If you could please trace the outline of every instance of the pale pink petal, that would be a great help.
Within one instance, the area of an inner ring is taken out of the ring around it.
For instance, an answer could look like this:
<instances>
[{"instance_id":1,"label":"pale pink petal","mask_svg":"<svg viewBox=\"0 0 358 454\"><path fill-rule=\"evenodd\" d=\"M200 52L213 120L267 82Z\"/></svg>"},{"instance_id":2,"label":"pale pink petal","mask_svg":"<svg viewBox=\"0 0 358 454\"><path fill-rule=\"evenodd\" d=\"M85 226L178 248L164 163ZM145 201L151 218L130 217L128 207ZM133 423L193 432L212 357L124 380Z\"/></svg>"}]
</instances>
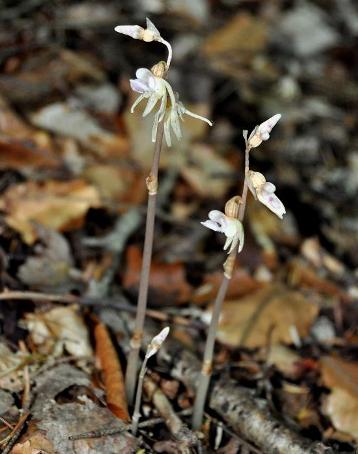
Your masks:
<instances>
[{"instance_id":1,"label":"pale pink petal","mask_svg":"<svg viewBox=\"0 0 358 454\"><path fill-rule=\"evenodd\" d=\"M139 79L130 79L130 85L133 91L135 91L139 93L143 93L149 91L149 87Z\"/></svg>"},{"instance_id":2,"label":"pale pink petal","mask_svg":"<svg viewBox=\"0 0 358 454\"><path fill-rule=\"evenodd\" d=\"M281 114L276 114L264 122L259 125L258 130L262 140L268 140L268 139L273 128L281 118Z\"/></svg>"},{"instance_id":3,"label":"pale pink petal","mask_svg":"<svg viewBox=\"0 0 358 454\"><path fill-rule=\"evenodd\" d=\"M138 68L136 72L136 77L137 79L141 79L142 81L147 82L153 77L153 74L149 69L145 68Z\"/></svg>"},{"instance_id":4,"label":"pale pink petal","mask_svg":"<svg viewBox=\"0 0 358 454\"><path fill-rule=\"evenodd\" d=\"M260 201L262 203L273 212L280 218L282 219L284 214L286 213L285 207L278 197L272 192L268 192L263 190L258 192L258 198Z\"/></svg>"}]
</instances>

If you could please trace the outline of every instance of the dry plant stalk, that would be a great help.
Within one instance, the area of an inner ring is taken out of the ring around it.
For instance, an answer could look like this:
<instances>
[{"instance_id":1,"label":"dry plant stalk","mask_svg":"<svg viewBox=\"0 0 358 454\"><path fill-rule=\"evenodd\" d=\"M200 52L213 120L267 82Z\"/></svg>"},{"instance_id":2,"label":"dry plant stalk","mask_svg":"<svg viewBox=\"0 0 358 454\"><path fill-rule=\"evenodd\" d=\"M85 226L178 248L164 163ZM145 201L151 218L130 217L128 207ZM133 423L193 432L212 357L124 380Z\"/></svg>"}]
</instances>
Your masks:
<instances>
[{"instance_id":1,"label":"dry plant stalk","mask_svg":"<svg viewBox=\"0 0 358 454\"><path fill-rule=\"evenodd\" d=\"M134 332L131 341L126 376L126 388L128 403L132 403L134 397L141 344L143 333L148 291L154 232L157 193L158 189L158 173L161 149L164 135L168 147L172 145L171 132L175 134L178 140L182 137L181 124L184 114L206 122L210 125L212 124L209 120L190 111L180 102L169 83L165 80L172 58L172 47L161 35L159 31L147 17L146 28L136 25L120 25L115 28L117 32L145 42L159 42L165 45L168 51L168 57L166 62L160 62L150 69L140 67L136 72L136 78L130 80L131 88L140 95L131 107L132 114L140 101L147 100L146 106L143 112L144 117L156 109L153 121L152 134L152 142L155 142L155 147L151 170L147 180L148 195L147 214L143 257L136 316Z\"/></svg>"},{"instance_id":2,"label":"dry plant stalk","mask_svg":"<svg viewBox=\"0 0 358 454\"><path fill-rule=\"evenodd\" d=\"M148 190L147 214L143 254L142 267L141 271L134 332L131 341L126 373L126 392L129 403L132 403L135 390L138 365L146 311L152 253L153 245L157 195L159 163L164 130L164 125L162 121L158 127L152 166L151 171L146 181Z\"/></svg>"},{"instance_id":3,"label":"dry plant stalk","mask_svg":"<svg viewBox=\"0 0 358 454\"><path fill-rule=\"evenodd\" d=\"M201 224L213 230L225 233L227 239L224 247L225 251L230 245L229 255L223 266L224 270L222 282L217 294L213 309L204 351L202 366L199 377L193 412L192 424L194 430L199 430L202 424L205 402L212 372L215 341L222 305L225 299L234 268L237 253L242 251L244 237L242 223L245 213L248 190L249 188L254 196L281 218L285 211L282 202L274 195L275 187L272 183L268 183L262 174L250 171L249 162L250 150L258 146L270 137L271 130L282 116L277 114L255 128L247 139L247 131L244 131L245 146L245 178L241 197L237 196L227 202L225 209L225 214L215 210L209 213L209 220Z\"/></svg>"},{"instance_id":4,"label":"dry plant stalk","mask_svg":"<svg viewBox=\"0 0 358 454\"><path fill-rule=\"evenodd\" d=\"M125 391L124 381L121 366L119 362L117 354L110 338L109 332L104 324L98 323L95 328L96 354L101 366L106 393L106 399L108 407L112 412L116 416L121 420L127 422L130 420L129 416Z\"/></svg>"}]
</instances>

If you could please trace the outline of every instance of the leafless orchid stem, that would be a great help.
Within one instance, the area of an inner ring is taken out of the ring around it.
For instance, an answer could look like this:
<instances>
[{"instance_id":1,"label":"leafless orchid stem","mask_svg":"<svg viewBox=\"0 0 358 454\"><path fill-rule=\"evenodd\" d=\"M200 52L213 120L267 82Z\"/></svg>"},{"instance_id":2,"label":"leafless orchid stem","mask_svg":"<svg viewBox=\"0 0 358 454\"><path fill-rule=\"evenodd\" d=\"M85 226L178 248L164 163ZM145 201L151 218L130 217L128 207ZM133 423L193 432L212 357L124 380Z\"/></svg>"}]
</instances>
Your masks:
<instances>
[{"instance_id":1,"label":"leafless orchid stem","mask_svg":"<svg viewBox=\"0 0 358 454\"><path fill-rule=\"evenodd\" d=\"M224 270L222 282L217 294L209 327L205 347L201 372L199 378L193 413L192 424L194 430L199 430L202 424L205 402L212 372L212 367L214 350L216 334L222 306L225 299L226 295L232 275L238 248L234 248L229 255L224 265ZM238 216L239 222L243 221L245 212L248 188L249 162L249 157L250 147L246 144L245 155L245 176Z\"/></svg>"},{"instance_id":2,"label":"leafless orchid stem","mask_svg":"<svg viewBox=\"0 0 358 454\"><path fill-rule=\"evenodd\" d=\"M134 332L131 341L125 379L126 391L128 403L132 404L136 387L138 365L146 311L150 271L152 255L156 209L156 205L158 185L158 178L159 164L163 138L164 128L164 123L162 120L158 126L151 170L149 175L146 180L148 191L147 213L144 245L138 297Z\"/></svg>"}]
</instances>

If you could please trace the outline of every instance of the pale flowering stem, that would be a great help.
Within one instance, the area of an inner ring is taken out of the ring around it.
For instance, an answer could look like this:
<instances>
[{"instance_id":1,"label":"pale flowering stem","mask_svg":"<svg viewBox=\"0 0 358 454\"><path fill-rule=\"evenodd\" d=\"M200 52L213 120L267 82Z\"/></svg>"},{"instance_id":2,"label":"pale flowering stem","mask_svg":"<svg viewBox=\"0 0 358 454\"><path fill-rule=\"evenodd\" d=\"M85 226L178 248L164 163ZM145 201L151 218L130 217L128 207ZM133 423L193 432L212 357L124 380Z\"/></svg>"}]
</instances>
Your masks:
<instances>
[{"instance_id":1,"label":"pale flowering stem","mask_svg":"<svg viewBox=\"0 0 358 454\"><path fill-rule=\"evenodd\" d=\"M132 418L132 422L131 429L133 435L136 436L137 431L138 427L138 423L140 418L140 407L142 395L143 385L144 378L146 373L147 357L145 357L140 370L137 389L136 393L134 410Z\"/></svg>"},{"instance_id":2,"label":"pale flowering stem","mask_svg":"<svg viewBox=\"0 0 358 454\"><path fill-rule=\"evenodd\" d=\"M136 387L139 356L143 334L143 330L146 310L150 271L152 255L156 210L156 206L158 183L158 171L164 131L164 121L161 121L158 126L151 170L147 179L148 197L145 236L140 279L134 332L130 344L130 349L127 366L125 380L127 399L129 404L133 403L134 394Z\"/></svg>"},{"instance_id":3,"label":"pale flowering stem","mask_svg":"<svg viewBox=\"0 0 358 454\"><path fill-rule=\"evenodd\" d=\"M224 268L223 278L215 300L204 351L202 366L198 381L196 396L194 404L192 423L194 430L200 430L202 423L204 410L207 393L211 378L216 334L222 306L226 296L233 270L237 253L236 247L229 255L225 263ZM250 149L246 146L245 153L245 176L238 217L241 223L243 221L245 213L248 188L249 158L249 153Z\"/></svg>"}]
</instances>

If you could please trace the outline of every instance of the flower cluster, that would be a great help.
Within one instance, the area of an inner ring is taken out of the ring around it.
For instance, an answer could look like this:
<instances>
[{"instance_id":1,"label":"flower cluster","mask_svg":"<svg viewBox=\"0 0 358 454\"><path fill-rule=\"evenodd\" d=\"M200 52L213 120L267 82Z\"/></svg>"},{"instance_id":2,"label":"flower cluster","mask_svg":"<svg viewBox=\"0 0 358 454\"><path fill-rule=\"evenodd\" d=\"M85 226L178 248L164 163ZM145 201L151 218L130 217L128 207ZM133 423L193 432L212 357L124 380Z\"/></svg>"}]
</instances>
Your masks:
<instances>
[{"instance_id":1,"label":"flower cluster","mask_svg":"<svg viewBox=\"0 0 358 454\"><path fill-rule=\"evenodd\" d=\"M200 223L210 229L219 232L224 233L227 239L224 246L224 250L228 250L229 255L238 245L238 252L240 253L243 247L244 243L244 230L241 222L237 219L226 215L220 211L216 210L213 210L208 213L209 220Z\"/></svg>"},{"instance_id":2,"label":"flower cluster","mask_svg":"<svg viewBox=\"0 0 358 454\"><path fill-rule=\"evenodd\" d=\"M147 68L139 68L136 72L136 79L130 79L131 88L140 94L130 109L132 114L136 107L143 99L148 99L147 104L143 112L143 116L149 115L160 100L159 107L155 114L153 123L152 134L152 141L155 141L159 122L164 121L164 132L167 145L171 147L171 129L179 141L182 136L181 127L180 123L183 119L185 114L198 119L207 123L211 126L212 124L209 120L190 111L178 100L178 94L176 97L170 84L164 78L157 76ZM167 105L169 100L169 108Z\"/></svg>"}]
</instances>

